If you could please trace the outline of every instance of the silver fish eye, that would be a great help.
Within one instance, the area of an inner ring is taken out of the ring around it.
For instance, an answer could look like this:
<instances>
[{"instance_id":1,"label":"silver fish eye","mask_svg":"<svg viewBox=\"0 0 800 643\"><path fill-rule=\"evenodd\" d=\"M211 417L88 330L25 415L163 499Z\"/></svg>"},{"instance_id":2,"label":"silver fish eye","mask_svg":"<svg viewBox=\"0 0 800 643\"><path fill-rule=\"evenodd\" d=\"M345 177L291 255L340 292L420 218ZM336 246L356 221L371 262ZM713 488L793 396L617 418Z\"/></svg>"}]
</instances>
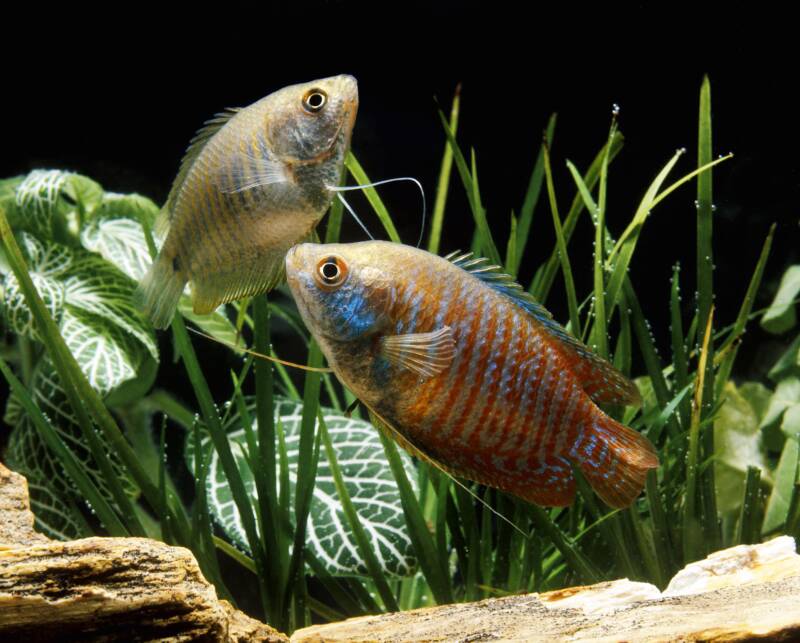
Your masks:
<instances>
[{"instance_id":1,"label":"silver fish eye","mask_svg":"<svg viewBox=\"0 0 800 643\"><path fill-rule=\"evenodd\" d=\"M314 88L308 91L303 98L303 105L306 110L313 113L321 110L325 105L327 101L327 94L321 89Z\"/></svg>"}]
</instances>

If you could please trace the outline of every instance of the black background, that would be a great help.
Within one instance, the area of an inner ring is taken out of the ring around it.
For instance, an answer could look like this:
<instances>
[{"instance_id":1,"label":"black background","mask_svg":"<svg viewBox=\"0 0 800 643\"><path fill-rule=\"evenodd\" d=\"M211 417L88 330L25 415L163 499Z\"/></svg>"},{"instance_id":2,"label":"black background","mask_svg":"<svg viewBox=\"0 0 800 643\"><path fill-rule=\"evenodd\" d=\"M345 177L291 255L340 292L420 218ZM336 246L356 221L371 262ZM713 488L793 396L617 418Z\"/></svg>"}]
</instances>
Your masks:
<instances>
[{"instance_id":1,"label":"black background","mask_svg":"<svg viewBox=\"0 0 800 643\"><path fill-rule=\"evenodd\" d=\"M616 235L624 229L646 187L678 147L688 148L673 177L689 172L696 162L698 92L704 72L712 81L715 155L733 151L735 157L715 170L715 284L720 325L733 320L771 222L779 225L759 304L766 304L784 268L798 259L799 174L795 55L792 50L791 19L764 7L617 4L586 9L574 3L543 7L535 3L330 3L195 6L181 10L164 5L150 12L119 4L82 15L41 11L7 21L1 113L4 132L0 176L22 173L36 167L60 167L88 174L114 192L136 191L163 202L187 142L205 119L226 106L246 105L284 85L343 72L357 76L361 105L352 147L372 179L411 175L422 181L432 205L444 138L436 112L437 102L447 111L455 85L463 83L460 144L476 149L482 196L499 245L505 245L510 211L519 209L549 113L559 113L552 158L563 212L574 192L564 161L568 158L584 170L607 136L612 104L620 104L620 127L627 141L610 174L607 223ZM694 185L688 185L655 210L645 227L631 272L660 346L667 347L669 278L674 262L681 261L686 323L693 305L695 228ZM471 215L454 171L441 251L468 246L472 228ZM400 185L381 189L407 243L417 241L420 202L413 188ZM754 329L746 338L738 368L739 376L761 375L783 344ZM544 198L538 208L521 275L524 284L553 246L552 222ZM591 287L591 231L584 220L569 249L580 295ZM192 399L180 369L162 368L162 383ZM225 350L197 340L204 361L233 364ZM365 201L356 195L350 199L377 237L382 232ZM547 305L560 320L567 316L560 279ZM342 236L349 241L364 237L349 219ZM220 385L229 380L224 368L218 368ZM167 333L160 344L169 357Z\"/></svg>"}]
</instances>

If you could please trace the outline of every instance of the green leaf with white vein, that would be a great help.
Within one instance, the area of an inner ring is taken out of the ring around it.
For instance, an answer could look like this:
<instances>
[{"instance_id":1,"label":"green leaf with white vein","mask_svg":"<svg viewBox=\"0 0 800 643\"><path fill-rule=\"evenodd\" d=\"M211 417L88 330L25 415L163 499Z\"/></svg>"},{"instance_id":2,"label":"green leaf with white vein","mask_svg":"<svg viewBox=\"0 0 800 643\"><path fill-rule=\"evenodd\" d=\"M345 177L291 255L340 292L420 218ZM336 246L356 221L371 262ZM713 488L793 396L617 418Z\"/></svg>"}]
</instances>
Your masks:
<instances>
[{"instance_id":1,"label":"green leaf with white vein","mask_svg":"<svg viewBox=\"0 0 800 643\"><path fill-rule=\"evenodd\" d=\"M132 335L144 345L155 359L159 355L152 329L133 304L132 298L134 286L120 271L97 255L83 250L76 250L73 262L64 280L67 304L105 319Z\"/></svg>"},{"instance_id":2,"label":"green leaf with white vein","mask_svg":"<svg viewBox=\"0 0 800 643\"><path fill-rule=\"evenodd\" d=\"M90 383L101 395L106 395L127 381L136 378L146 359L158 360L157 347L152 329L133 306L131 299L134 283L101 257L85 250L42 241L27 233L21 233L20 238L28 259L30 273L35 286ZM38 340L29 310L14 275L9 272L3 280L3 305L9 325L16 332Z\"/></svg>"},{"instance_id":3,"label":"green leaf with white vein","mask_svg":"<svg viewBox=\"0 0 800 643\"><path fill-rule=\"evenodd\" d=\"M30 487L32 507L38 523L52 538L76 538L84 535L80 513L75 511L71 504L83 502L74 489L60 462L47 447L23 410L16 397L11 395L6 406L4 421L14 427L10 434L4 457L8 466L26 476ZM81 463L98 488L109 500L113 499L103 476L96 468L90 451L85 445L81 428L77 423L51 362L45 358L36 367L31 388L34 401ZM113 451L108 454L117 477L128 494L135 496L138 490Z\"/></svg>"},{"instance_id":4,"label":"green leaf with white vein","mask_svg":"<svg viewBox=\"0 0 800 643\"><path fill-rule=\"evenodd\" d=\"M53 238L59 230L66 228L65 209L61 201L61 197L70 173L57 170L34 170L28 174L16 190L17 219L13 221L14 227L18 227L48 238Z\"/></svg>"},{"instance_id":5,"label":"green leaf with white vein","mask_svg":"<svg viewBox=\"0 0 800 643\"><path fill-rule=\"evenodd\" d=\"M139 282L151 264L151 258L142 227L142 220L151 225L159 210L151 201L138 195L107 195L96 217L87 222L81 233L81 241L85 248L100 255L134 281ZM229 344L240 344L240 337L235 328L226 315L224 305L210 314L199 315L193 312L190 297L184 294L179 301L179 310L183 316L212 337Z\"/></svg>"},{"instance_id":6,"label":"green leaf with white vein","mask_svg":"<svg viewBox=\"0 0 800 643\"><path fill-rule=\"evenodd\" d=\"M51 239L66 243L73 243L77 235L80 222L91 215L101 204L103 197L102 187L93 180L79 174L57 170L34 170L27 175L17 187L15 193L15 208L10 222L13 228L26 230L46 239Z\"/></svg>"},{"instance_id":7,"label":"green leaf with white vein","mask_svg":"<svg viewBox=\"0 0 800 643\"><path fill-rule=\"evenodd\" d=\"M118 326L108 323L101 319L77 309L68 309L64 313L61 325L61 333L66 343L92 387L104 396L125 382L135 378L140 368L149 355L141 343Z\"/></svg>"},{"instance_id":8,"label":"green leaf with white vein","mask_svg":"<svg viewBox=\"0 0 800 643\"><path fill-rule=\"evenodd\" d=\"M138 221L128 218L110 218L96 217L86 224L81 233L81 242L85 248L100 255L134 281L139 281L145 273L151 263L150 255L141 225Z\"/></svg>"},{"instance_id":9,"label":"green leaf with white vein","mask_svg":"<svg viewBox=\"0 0 800 643\"><path fill-rule=\"evenodd\" d=\"M353 418L347 418L330 409L322 408L326 424L351 499L383 571L388 574L406 576L414 573L416 561L406 525L398 489L385 457L377 431L369 422ZM328 461L321 457L307 527L307 544L329 572L336 575L369 575L341 507ZM211 457L207 487L210 509L230 540L247 552L248 547L241 521L216 452ZM302 405L286 398L276 398L275 405L276 422L280 421L285 433L291 491L293 496L295 488ZM257 500L253 475L245 457L246 445L245 435L238 417L234 417L226 424L232 450L250 496L255 504ZM416 479L410 457L401 454L410 479ZM186 460L193 467L192 442L190 438L187 442ZM205 435L201 444L206 453L213 448L210 439Z\"/></svg>"}]
</instances>

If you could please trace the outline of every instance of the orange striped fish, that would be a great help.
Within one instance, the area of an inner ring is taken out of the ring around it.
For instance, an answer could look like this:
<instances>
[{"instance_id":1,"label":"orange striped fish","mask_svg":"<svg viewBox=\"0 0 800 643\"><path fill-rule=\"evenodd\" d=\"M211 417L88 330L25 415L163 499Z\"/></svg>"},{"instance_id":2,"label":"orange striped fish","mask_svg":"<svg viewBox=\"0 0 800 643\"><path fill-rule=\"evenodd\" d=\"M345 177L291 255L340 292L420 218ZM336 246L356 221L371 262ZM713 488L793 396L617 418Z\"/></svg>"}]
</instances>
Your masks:
<instances>
[{"instance_id":1,"label":"orange striped fish","mask_svg":"<svg viewBox=\"0 0 800 643\"><path fill-rule=\"evenodd\" d=\"M194 312L209 313L222 303L270 290L282 280L285 253L293 244L312 237L340 182L358 106L357 82L352 76L342 75L283 88L247 107L220 114L195 136L186 154L156 230L167 234L159 255L134 297L157 329L169 325L186 283L190 281Z\"/></svg>"},{"instance_id":2,"label":"orange striped fish","mask_svg":"<svg viewBox=\"0 0 800 643\"><path fill-rule=\"evenodd\" d=\"M564 506L572 502L576 488L572 466L577 465L600 498L611 507L629 506L642 490L648 470L659 465L655 450L649 440L605 414L596 404L640 404L639 392L633 383L558 325L547 311L499 269L469 255L441 258L412 247L378 241L325 245L305 243L290 249L285 260L288 282L301 313L337 376L370 410L378 423L407 449L455 475L489 485L539 505Z\"/></svg>"}]
</instances>

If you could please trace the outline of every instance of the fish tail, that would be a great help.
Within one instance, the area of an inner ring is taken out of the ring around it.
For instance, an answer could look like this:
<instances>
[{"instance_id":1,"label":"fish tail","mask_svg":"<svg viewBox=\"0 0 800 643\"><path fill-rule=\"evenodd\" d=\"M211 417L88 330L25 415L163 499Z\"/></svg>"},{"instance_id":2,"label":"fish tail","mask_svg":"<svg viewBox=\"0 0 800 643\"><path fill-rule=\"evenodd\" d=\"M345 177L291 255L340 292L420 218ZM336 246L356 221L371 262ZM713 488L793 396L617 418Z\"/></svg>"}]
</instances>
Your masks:
<instances>
[{"instance_id":1,"label":"fish tail","mask_svg":"<svg viewBox=\"0 0 800 643\"><path fill-rule=\"evenodd\" d=\"M578 463L582 472L598 496L609 506L615 508L623 508L629 506L641 492L644 486L647 472L659 464L658 458L652 443L644 436L601 413L595 413L573 448L571 454Z\"/></svg>"},{"instance_id":2,"label":"fish tail","mask_svg":"<svg viewBox=\"0 0 800 643\"><path fill-rule=\"evenodd\" d=\"M166 328L170 323L187 280L180 271L176 269L173 261L161 252L139 284L134 294L134 301L150 319L154 327L161 329Z\"/></svg>"}]
</instances>

